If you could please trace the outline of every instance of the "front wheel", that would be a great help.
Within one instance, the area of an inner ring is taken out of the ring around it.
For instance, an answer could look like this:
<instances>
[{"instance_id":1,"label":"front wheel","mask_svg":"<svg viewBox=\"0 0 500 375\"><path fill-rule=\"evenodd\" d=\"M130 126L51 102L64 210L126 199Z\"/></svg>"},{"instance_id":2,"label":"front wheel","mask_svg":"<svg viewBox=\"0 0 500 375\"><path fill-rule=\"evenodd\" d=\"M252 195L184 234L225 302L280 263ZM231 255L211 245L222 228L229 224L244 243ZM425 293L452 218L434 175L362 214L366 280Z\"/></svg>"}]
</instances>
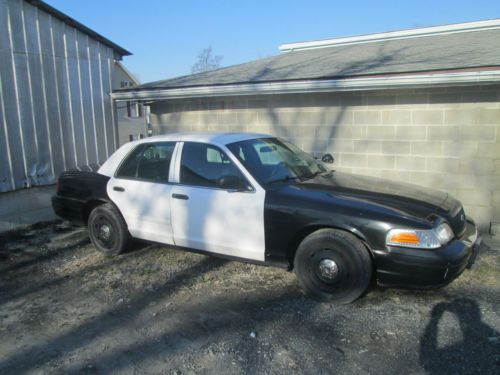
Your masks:
<instances>
[{"instance_id":1,"label":"front wheel","mask_svg":"<svg viewBox=\"0 0 500 375\"><path fill-rule=\"evenodd\" d=\"M343 304L351 303L357 299L366 291L370 284L372 275L372 263L370 255L364 245L352 234L340 230L330 229L320 229L306 237L300 244L295 255L294 268L302 288L306 293L320 300Z\"/></svg>"},{"instance_id":2,"label":"front wheel","mask_svg":"<svg viewBox=\"0 0 500 375\"><path fill-rule=\"evenodd\" d=\"M130 242L130 238L125 221L124 220L116 208L111 204L102 204L91 211L88 221L88 230L90 239L97 250L107 256L114 256L123 252L127 249Z\"/></svg>"}]
</instances>

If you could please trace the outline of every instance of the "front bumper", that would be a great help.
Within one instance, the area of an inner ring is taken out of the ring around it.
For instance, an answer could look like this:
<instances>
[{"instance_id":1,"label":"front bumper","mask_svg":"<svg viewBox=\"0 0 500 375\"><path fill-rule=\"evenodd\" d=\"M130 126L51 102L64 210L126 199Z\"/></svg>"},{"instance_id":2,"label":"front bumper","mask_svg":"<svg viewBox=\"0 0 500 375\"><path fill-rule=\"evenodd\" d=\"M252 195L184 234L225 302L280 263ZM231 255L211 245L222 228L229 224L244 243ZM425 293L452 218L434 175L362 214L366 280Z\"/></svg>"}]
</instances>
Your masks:
<instances>
[{"instance_id":1,"label":"front bumper","mask_svg":"<svg viewBox=\"0 0 500 375\"><path fill-rule=\"evenodd\" d=\"M476 259L481 241L476 225L471 219L467 219L467 223L465 231L461 237L452 241L444 247L433 250L425 250L395 247L389 247L385 250L374 250L378 284L385 286L412 288L434 288L446 285L459 276L466 268L470 268Z\"/></svg>"}]
</instances>

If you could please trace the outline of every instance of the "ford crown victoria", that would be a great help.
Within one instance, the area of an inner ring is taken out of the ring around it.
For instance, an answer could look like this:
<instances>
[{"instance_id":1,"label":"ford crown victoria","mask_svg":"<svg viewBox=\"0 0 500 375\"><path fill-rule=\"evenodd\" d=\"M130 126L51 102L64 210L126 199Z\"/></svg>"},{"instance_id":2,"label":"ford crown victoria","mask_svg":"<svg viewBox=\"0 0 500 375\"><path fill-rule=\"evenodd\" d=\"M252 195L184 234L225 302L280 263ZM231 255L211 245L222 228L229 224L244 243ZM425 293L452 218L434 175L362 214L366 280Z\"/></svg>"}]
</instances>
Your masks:
<instances>
[{"instance_id":1,"label":"ford crown victoria","mask_svg":"<svg viewBox=\"0 0 500 375\"><path fill-rule=\"evenodd\" d=\"M302 288L315 298L348 304L360 297L373 282L388 286L418 288L429 288L447 285L474 262L480 240L475 224L465 213L461 203L447 193L407 184L337 172L284 139L261 134L233 133L180 133L153 137L125 144L97 169L67 171L60 176L56 194L52 201L55 212L61 217L87 226L90 238L96 249L107 255L116 255L126 250L133 238L174 246L178 248L255 263L280 266L295 270Z\"/></svg>"}]
</instances>

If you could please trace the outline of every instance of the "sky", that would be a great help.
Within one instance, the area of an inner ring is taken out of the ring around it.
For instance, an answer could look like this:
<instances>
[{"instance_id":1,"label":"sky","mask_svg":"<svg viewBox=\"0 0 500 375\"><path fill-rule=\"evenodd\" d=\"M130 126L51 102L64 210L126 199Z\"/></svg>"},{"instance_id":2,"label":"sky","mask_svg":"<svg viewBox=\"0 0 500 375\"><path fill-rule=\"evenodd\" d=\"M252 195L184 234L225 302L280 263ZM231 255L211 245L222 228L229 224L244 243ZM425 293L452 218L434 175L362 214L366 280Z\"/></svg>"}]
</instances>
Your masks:
<instances>
[{"instance_id":1,"label":"sky","mask_svg":"<svg viewBox=\"0 0 500 375\"><path fill-rule=\"evenodd\" d=\"M387 1L284 0L141 0L44 0L49 4L133 53L133 55L124 58L123 62L142 83L189 74L199 52L211 45L214 54L222 56L221 66L228 66L278 54L278 46L286 43L364 34L489 19L500 18L500 0L450 0Z\"/></svg>"}]
</instances>

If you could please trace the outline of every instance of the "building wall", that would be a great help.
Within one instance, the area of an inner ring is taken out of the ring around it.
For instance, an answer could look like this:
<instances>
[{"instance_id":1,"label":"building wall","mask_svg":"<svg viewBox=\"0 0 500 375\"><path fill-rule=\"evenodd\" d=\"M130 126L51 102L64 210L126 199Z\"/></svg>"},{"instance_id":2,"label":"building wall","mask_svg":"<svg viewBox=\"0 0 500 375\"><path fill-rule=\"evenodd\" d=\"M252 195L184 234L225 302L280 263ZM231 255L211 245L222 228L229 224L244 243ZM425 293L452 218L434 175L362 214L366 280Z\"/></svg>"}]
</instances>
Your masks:
<instances>
[{"instance_id":1,"label":"building wall","mask_svg":"<svg viewBox=\"0 0 500 375\"><path fill-rule=\"evenodd\" d=\"M305 150L314 154L332 153L335 159L334 169L343 171L386 178L431 187L449 192L462 201L468 214L472 215L484 229L493 221L500 221L500 86L480 86L410 90L396 90L371 92L259 96L165 101L151 105L151 119L154 134L182 131L243 131L269 133L290 139Z\"/></svg>"},{"instance_id":2,"label":"building wall","mask_svg":"<svg viewBox=\"0 0 500 375\"><path fill-rule=\"evenodd\" d=\"M22 0L0 0L0 193L38 185L52 184L61 171L76 166L105 160L116 148L118 141L109 94L111 90L111 74L114 62L114 51L58 19Z\"/></svg>"},{"instance_id":3,"label":"building wall","mask_svg":"<svg viewBox=\"0 0 500 375\"><path fill-rule=\"evenodd\" d=\"M138 139L140 135L147 136L146 122L147 108L141 104L137 104L133 102L118 102L115 104L116 108L116 112L119 143L121 145L130 141L130 134L135 138L133 139ZM112 87L114 89L125 87L137 86L140 83L130 76L122 67L121 63L115 61L115 68L113 72ZM140 106L140 116L136 116L127 109L127 106ZM127 82L127 86L123 85Z\"/></svg>"},{"instance_id":4,"label":"building wall","mask_svg":"<svg viewBox=\"0 0 500 375\"><path fill-rule=\"evenodd\" d=\"M23 0L0 0L0 231L55 218L50 203L50 197L53 193L55 179L62 171L76 166L104 161L116 149L118 138L110 96L114 55L112 49Z\"/></svg>"}]
</instances>

